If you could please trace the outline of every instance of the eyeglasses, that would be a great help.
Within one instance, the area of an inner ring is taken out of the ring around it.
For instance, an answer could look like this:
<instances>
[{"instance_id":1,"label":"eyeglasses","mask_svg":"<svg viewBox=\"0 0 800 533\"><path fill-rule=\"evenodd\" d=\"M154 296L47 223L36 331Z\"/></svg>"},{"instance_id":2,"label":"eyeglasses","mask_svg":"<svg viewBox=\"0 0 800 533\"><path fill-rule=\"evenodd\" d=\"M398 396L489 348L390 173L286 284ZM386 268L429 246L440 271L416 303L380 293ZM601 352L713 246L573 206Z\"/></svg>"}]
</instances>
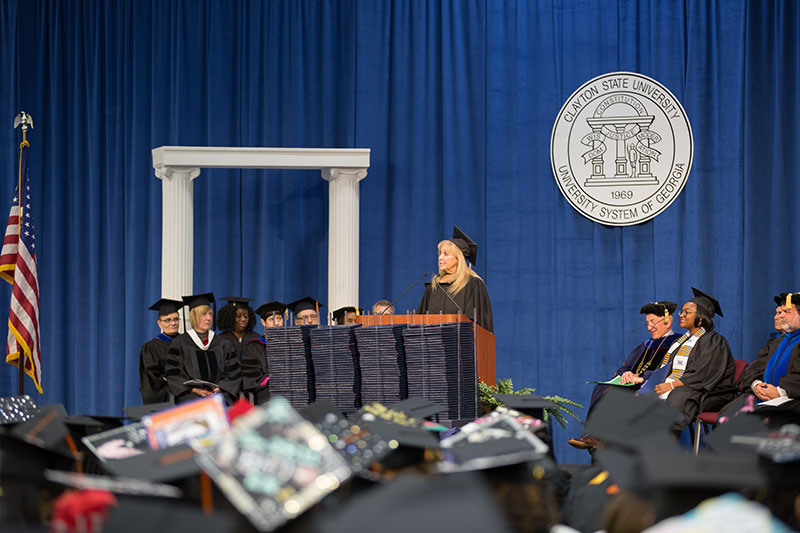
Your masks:
<instances>
[{"instance_id":1,"label":"eyeglasses","mask_svg":"<svg viewBox=\"0 0 800 533\"><path fill-rule=\"evenodd\" d=\"M167 324L174 323L178 323L180 322L180 318L174 318L172 319L159 319L160 322L167 323Z\"/></svg>"},{"instance_id":2,"label":"eyeglasses","mask_svg":"<svg viewBox=\"0 0 800 533\"><path fill-rule=\"evenodd\" d=\"M655 320L646 321L647 326L654 327L658 325L660 323L664 322L664 319L660 318Z\"/></svg>"},{"instance_id":3,"label":"eyeglasses","mask_svg":"<svg viewBox=\"0 0 800 533\"><path fill-rule=\"evenodd\" d=\"M696 314L696 312L695 311L685 310L681 310L679 314L682 316L684 316L692 314Z\"/></svg>"}]
</instances>

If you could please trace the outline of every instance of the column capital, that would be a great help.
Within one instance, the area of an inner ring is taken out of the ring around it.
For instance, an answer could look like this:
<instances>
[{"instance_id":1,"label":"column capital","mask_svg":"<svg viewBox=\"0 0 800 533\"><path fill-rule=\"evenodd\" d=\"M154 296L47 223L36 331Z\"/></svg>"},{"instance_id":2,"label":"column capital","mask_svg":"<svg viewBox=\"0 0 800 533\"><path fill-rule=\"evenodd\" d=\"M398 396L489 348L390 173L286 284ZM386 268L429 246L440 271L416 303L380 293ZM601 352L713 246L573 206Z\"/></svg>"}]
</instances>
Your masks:
<instances>
[{"instance_id":1,"label":"column capital","mask_svg":"<svg viewBox=\"0 0 800 533\"><path fill-rule=\"evenodd\" d=\"M328 181L349 180L359 181L363 179L367 176L367 168L321 168L322 178Z\"/></svg>"},{"instance_id":2,"label":"column capital","mask_svg":"<svg viewBox=\"0 0 800 533\"><path fill-rule=\"evenodd\" d=\"M201 169L196 167L182 167L160 166L154 166L154 172L156 177L163 180L169 181L176 179L192 180L200 176Z\"/></svg>"}]
</instances>

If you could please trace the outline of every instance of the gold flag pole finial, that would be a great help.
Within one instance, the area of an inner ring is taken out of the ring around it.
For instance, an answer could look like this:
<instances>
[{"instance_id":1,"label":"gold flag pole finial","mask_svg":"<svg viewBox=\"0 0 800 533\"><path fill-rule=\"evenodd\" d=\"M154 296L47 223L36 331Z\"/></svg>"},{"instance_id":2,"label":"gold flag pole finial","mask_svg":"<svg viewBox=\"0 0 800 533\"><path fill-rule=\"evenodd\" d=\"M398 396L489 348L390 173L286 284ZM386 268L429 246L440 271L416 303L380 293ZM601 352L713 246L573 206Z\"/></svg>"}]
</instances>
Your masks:
<instances>
[{"instance_id":1,"label":"gold flag pole finial","mask_svg":"<svg viewBox=\"0 0 800 533\"><path fill-rule=\"evenodd\" d=\"M14 118L14 129L20 126L22 131L23 137L22 144L27 144L27 132L28 128L33 129L33 120L31 115L22 111Z\"/></svg>"}]
</instances>

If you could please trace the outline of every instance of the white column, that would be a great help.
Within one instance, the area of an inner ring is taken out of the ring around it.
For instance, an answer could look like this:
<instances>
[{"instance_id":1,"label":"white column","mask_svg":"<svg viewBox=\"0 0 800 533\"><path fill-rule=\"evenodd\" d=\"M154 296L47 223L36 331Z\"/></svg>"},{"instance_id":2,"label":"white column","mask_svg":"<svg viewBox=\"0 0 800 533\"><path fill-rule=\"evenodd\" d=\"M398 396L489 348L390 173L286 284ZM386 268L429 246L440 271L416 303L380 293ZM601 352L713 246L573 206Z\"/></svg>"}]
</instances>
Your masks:
<instances>
[{"instance_id":1,"label":"white column","mask_svg":"<svg viewBox=\"0 0 800 533\"><path fill-rule=\"evenodd\" d=\"M344 306L359 305L359 181L367 176L367 168L322 168L322 177L329 182L329 233L328 298L326 304L329 312Z\"/></svg>"},{"instance_id":2,"label":"white column","mask_svg":"<svg viewBox=\"0 0 800 533\"><path fill-rule=\"evenodd\" d=\"M200 168L155 166L155 176L162 180L162 274L161 297L179 299L184 295L193 294L193 180L200 175Z\"/></svg>"}]
</instances>

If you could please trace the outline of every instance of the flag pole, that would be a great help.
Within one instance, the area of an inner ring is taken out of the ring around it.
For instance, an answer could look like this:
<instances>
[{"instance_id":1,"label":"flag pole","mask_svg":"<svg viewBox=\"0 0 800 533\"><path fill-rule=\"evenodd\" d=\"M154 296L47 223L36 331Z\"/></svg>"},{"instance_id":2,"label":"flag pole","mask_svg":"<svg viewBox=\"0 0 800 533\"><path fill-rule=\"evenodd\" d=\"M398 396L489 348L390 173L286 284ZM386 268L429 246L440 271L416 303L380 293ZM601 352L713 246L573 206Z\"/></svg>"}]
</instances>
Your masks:
<instances>
[{"instance_id":1,"label":"flag pole","mask_svg":"<svg viewBox=\"0 0 800 533\"><path fill-rule=\"evenodd\" d=\"M18 206L18 231L21 236L21 222L23 218L23 206L22 199L23 191L21 186L22 176L22 152L24 148L29 146L27 139L27 131L29 126L33 128L32 116L22 111L15 117L14 124L14 129L21 125L22 137L22 141L20 144L20 150L18 168L18 192L17 196ZM26 356L26 351L20 348L19 353L18 367L19 373L19 395L24 396L24 383Z\"/></svg>"}]
</instances>

